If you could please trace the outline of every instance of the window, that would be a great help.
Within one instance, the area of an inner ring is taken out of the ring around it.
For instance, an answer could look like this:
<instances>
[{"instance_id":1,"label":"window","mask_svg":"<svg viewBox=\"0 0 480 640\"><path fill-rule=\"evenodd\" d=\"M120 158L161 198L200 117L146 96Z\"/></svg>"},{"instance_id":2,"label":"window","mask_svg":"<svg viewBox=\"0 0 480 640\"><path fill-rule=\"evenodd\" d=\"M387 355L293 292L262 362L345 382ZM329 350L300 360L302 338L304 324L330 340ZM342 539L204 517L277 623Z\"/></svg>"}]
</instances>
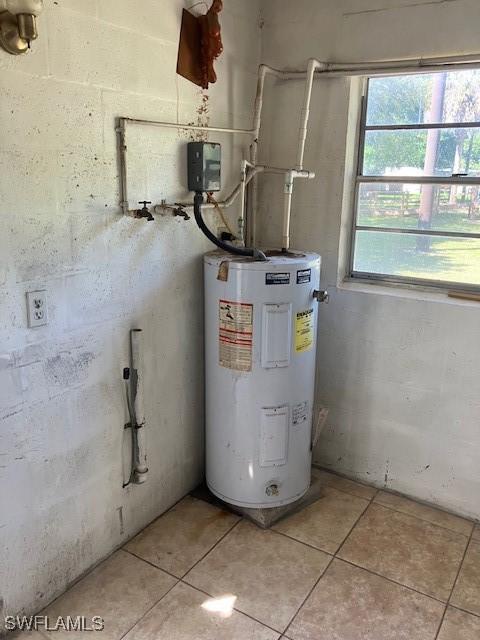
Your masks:
<instances>
[{"instance_id":1,"label":"window","mask_svg":"<svg viewBox=\"0 0 480 640\"><path fill-rule=\"evenodd\" d=\"M355 218L350 274L354 278L365 278L466 289L480 288L480 70L472 69L447 72L369 78L363 105L358 170L356 181Z\"/></svg>"}]
</instances>

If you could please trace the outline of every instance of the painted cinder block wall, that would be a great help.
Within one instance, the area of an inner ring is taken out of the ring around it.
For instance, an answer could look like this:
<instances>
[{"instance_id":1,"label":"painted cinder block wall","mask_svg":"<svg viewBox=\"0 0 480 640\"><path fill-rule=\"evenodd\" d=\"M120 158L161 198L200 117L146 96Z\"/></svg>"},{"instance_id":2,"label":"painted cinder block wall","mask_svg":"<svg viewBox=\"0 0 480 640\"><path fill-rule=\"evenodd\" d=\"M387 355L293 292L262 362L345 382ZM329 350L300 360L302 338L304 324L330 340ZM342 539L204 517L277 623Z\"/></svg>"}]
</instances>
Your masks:
<instances>
[{"instance_id":1,"label":"painted cinder block wall","mask_svg":"<svg viewBox=\"0 0 480 640\"><path fill-rule=\"evenodd\" d=\"M44 13L39 18L39 36L30 54L16 58L0 51L0 212L1 220L0 247L0 616L39 610L81 574L183 496L201 480L203 473L203 332L202 253L210 247L191 221L168 218L149 223L120 216L114 118L119 115L173 121L196 121L203 102L199 91L175 74L181 10L193 2L146 0L46 0ZM217 67L220 82L207 93L210 122L219 126L250 128L260 50L258 0L229 0L222 15L225 51ZM185 198L185 134L146 128L128 131L131 201ZM127 417L121 369L128 364L128 333L135 326L145 331L146 359L146 404L149 475L146 484L122 489L128 458L128 436L122 432ZM51 322L36 331L27 328L25 292L47 288ZM224 151L224 180L226 189L235 183L248 140L218 136Z\"/></svg>"},{"instance_id":2,"label":"painted cinder block wall","mask_svg":"<svg viewBox=\"0 0 480 640\"><path fill-rule=\"evenodd\" d=\"M480 518L480 308L477 303L451 302L446 296L339 284L338 266L342 259L343 236L350 231L349 210L341 211L353 181L355 129L359 112L356 85L344 79L315 80L310 133L306 151L305 167L318 173L315 181L299 181L294 195L292 217L293 247L321 252L323 259L323 284L331 291L331 305L321 307L319 331L317 401L330 409L330 417L315 452L315 460L323 466L361 480L408 494L467 516ZM278 67L305 67L308 57L337 62L348 62L479 53L480 4L475 0L428 1L408 0L331 0L320 2L313 0L265 0L263 4L262 61ZM294 164L299 112L303 95L303 81L271 84L265 100L271 116L265 120L264 141L259 159L273 163ZM279 243L282 179L265 175L261 182L261 236L266 243Z\"/></svg>"}]
</instances>

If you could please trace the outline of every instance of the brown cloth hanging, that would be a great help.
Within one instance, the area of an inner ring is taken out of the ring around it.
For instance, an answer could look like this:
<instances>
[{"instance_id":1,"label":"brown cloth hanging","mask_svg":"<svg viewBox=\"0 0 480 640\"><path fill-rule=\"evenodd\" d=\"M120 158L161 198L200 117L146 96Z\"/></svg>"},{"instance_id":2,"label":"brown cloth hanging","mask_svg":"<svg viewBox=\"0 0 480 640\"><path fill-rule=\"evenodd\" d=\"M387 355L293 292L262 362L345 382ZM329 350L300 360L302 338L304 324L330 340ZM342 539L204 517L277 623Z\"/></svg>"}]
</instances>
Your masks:
<instances>
[{"instance_id":1,"label":"brown cloth hanging","mask_svg":"<svg viewBox=\"0 0 480 640\"><path fill-rule=\"evenodd\" d=\"M219 57L223 50L223 45L221 35L221 28L218 15L223 8L223 0L213 0L212 5L205 15L195 16L184 8L183 12L177 63L177 73L206 90L210 83L216 83L217 77L214 68L214 61Z\"/></svg>"}]
</instances>

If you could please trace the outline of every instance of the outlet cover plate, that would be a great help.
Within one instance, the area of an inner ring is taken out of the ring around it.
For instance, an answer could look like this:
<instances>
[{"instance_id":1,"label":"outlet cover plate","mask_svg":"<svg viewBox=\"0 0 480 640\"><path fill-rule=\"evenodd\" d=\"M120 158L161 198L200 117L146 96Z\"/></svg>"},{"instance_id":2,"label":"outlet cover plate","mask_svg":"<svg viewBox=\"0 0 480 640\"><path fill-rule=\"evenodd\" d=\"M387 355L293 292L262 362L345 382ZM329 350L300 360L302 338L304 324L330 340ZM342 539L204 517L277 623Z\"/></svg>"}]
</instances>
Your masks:
<instances>
[{"instance_id":1,"label":"outlet cover plate","mask_svg":"<svg viewBox=\"0 0 480 640\"><path fill-rule=\"evenodd\" d=\"M32 328L43 326L48 324L48 317L47 294L46 290L35 291L27 292L27 304L28 326Z\"/></svg>"}]
</instances>

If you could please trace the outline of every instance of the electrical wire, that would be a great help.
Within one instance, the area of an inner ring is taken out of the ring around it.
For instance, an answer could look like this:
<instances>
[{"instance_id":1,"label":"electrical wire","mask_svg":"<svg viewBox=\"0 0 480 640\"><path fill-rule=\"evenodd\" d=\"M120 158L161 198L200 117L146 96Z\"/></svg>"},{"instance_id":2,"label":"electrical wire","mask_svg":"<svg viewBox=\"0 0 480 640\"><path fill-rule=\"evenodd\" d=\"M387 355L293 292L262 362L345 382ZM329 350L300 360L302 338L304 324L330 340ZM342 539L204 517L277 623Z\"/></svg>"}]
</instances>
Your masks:
<instances>
[{"instance_id":1,"label":"electrical wire","mask_svg":"<svg viewBox=\"0 0 480 640\"><path fill-rule=\"evenodd\" d=\"M216 237L204 222L202 215L202 206L204 202L202 192L196 192L194 198L194 214L195 220L199 228L210 241L222 250L235 255L252 257L257 260L266 262L267 258L263 252L255 248L238 247L223 241Z\"/></svg>"},{"instance_id":2,"label":"electrical wire","mask_svg":"<svg viewBox=\"0 0 480 640\"><path fill-rule=\"evenodd\" d=\"M233 230L228 221L222 209L214 197L212 193L207 193L207 202L213 204L215 210L219 216L223 224L231 235L233 240L237 238L237 234Z\"/></svg>"}]
</instances>

